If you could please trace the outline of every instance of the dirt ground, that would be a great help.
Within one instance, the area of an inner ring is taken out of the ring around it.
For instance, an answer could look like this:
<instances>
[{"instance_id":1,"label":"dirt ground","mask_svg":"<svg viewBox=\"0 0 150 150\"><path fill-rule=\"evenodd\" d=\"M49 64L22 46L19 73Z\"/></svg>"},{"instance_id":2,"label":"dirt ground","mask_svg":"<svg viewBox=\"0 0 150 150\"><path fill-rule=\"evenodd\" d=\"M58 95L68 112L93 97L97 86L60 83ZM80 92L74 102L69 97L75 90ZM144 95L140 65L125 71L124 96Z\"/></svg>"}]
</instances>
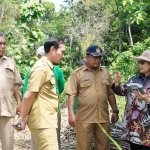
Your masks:
<instances>
[{"instance_id":1,"label":"dirt ground","mask_svg":"<svg viewBox=\"0 0 150 150\"><path fill-rule=\"evenodd\" d=\"M61 130L61 142L62 150L75 150L75 129L69 126L68 123L67 108L63 108L61 111L62 115ZM27 126L26 129L24 131L20 132L18 132L14 131L14 149L12 150L30 150L30 147L31 143L30 145L31 134ZM15 117L15 121L16 123L18 119L16 115ZM0 150L2 150L1 147L1 142L0 145Z\"/></svg>"},{"instance_id":2,"label":"dirt ground","mask_svg":"<svg viewBox=\"0 0 150 150\"><path fill-rule=\"evenodd\" d=\"M76 141L75 138L76 134L75 129L71 127L68 123L67 108L65 107L64 106L61 110L61 118L62 116L61 123L61 150L75 150ZM14 146L13 150L30 150L30 145L31 134L27 126L26 129L24 131L20 132L18 132L14 131ZM121 141L119 140L120 134L120 125L118 125L118 127L115 125L111 126L112 129L111 134L114 135L115 135L114 138L117 142L118 140L118 144L123 146L123 150L129 150L129 144L127 142ZM111 144L112 148L111 150L117 150L115 149L113 144ZM15 116L15 122L19 121L18 120L17 116ZM2 150L1 147L1 142L0 145L0 150ZM115 129L115 133L114 131ZM93 144L94 146L94 143Z\"/></svg>"}]
</instances>

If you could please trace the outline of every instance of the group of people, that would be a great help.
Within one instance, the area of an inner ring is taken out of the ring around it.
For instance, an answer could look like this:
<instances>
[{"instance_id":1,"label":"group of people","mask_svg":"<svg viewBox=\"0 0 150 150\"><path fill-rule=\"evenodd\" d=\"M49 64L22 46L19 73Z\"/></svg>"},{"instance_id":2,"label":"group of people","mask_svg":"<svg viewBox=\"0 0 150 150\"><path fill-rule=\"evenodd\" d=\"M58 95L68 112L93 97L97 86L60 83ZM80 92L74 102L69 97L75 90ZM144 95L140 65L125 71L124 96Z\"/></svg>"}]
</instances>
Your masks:
<instances>
[{"instance_id":1,"label":"group of people","mask_svg":"<svg viewBox=\"0 0 150 150\"><path fill-rule=\"evenodd\" d=\"M129 141L131 150L146 150L150 149L150 50L144 51L142 55L134 58L139 64L139 75L135 76L128 80L125 84L121 85L121 76L119 72L115 70L114 77L114 83L108 70L101 66L102 58L104 54L101 48L96 45L87 47L85 59L80 62L78 67L71 75L67 84L65 91L68 97L68 121L71 126L76 128L76 150L92 150L92 139L94 136L95 148L97 150L110 150L109 142L110 143L109 139L99 127L98 123L105 129L107 133L110 133L110 124L108 104L111 106L112 111L111 122L115 124L118 120L118 115L119 111L116 102L115 94L126 97L126 103L123 121L122 125L123 127L121 139ZM52 37L45 41L43 46L38 49L36 53L39 59L28 72L25 79L24 88L24 93L22 101L20 100L19 84L22 80L16 65L15 61L11 58L4 55L6 47L6 41L4 33L0 31L0 113L0 137L2 150L13 150L13 127L18 131L24 130L27 124L31 132L32 150L61 150L60 139L60 128L61 116L59 104L59 96L64 89L64 80L63 73L57 65L62 61L65 51L65 44L63 40L56 37ZM127 86L132 83L141 84L144 92L143 94L138 89L134 89L130 93ZM14 118L15 114L19 115L20 119L17 123L13 125ZM14 97L17 103L15 110Z\"/></svg>"}]
</instances>

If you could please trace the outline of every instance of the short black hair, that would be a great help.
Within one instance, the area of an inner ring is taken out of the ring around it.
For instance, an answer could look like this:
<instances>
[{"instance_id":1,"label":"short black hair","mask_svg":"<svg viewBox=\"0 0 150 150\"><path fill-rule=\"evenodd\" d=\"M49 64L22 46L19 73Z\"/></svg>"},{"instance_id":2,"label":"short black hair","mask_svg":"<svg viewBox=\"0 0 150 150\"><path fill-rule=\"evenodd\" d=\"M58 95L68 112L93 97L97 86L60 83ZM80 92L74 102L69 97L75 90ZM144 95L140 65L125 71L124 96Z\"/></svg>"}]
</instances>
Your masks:
<instances>
[{"instance_id":1,"label":"short black hair","mask_svg":"<svg viewBox=\"0 0 150 150\"><path fill-rule=\"evenodd\" d=\"M53 47L57 50L59 48L59 44L64 44L64 42L61 38L55 37L50 37L49 39L45 41L44 46L45 53L48 53L50 50L51 46L55 46Z\"/></svg>"},{"instance_id":2,"label":"short black hair","mask_svg":"<svg viewBox=\"0 0 150 150\"><path fill-rule=\"evenodd\" d=\"M5 35L3 31L0 31L0 37L4 37L5 39Z\"/></svg>"}]
</instances>

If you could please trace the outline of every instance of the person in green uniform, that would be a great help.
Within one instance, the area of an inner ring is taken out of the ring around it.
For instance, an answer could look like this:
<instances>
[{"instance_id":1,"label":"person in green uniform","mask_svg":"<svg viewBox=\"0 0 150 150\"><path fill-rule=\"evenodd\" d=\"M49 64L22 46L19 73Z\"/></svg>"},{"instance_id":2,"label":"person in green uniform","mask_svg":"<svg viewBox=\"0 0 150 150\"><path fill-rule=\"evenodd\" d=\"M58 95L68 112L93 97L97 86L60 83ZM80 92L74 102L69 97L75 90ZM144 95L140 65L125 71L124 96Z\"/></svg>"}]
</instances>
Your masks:
<instances>
[{"instance_id":1,"label":"person in green uniform","mask_svg":"<svg viewBox=\"0 0 150 150\"><path fill-rule=\"evenodd\" d=\"M62 71L59 67L55 65L54 68L54 74L56 82L56 93L59 95L63 92L64 88L64 76ZM60 133L61 127L61 114L60 103L58 103L58 115L57 113L58 121L57 136L58 142L58 146L59 150L61 149Z\"/></svg>"}]
</instances>

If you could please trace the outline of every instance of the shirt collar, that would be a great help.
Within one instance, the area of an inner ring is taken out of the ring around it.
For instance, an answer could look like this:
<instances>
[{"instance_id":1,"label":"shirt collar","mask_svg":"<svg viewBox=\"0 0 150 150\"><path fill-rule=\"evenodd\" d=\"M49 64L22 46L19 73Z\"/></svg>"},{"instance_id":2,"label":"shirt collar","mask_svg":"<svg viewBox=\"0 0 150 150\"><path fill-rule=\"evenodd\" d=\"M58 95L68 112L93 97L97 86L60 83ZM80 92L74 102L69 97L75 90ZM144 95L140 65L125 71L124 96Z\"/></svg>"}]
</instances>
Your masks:
<instances>
[{"instance_id":1,"label":"shirt collar","mask_svg":"<svg viewBox=\"0 0 150 150\"><path fill-rule=\"evenodd\" d=\"M46 56L42 56L42 58L41 59L45 61L46 61L46 62L52 70L53 68L54 67L52 63Z\"/></svg>"},{"instance_id":2,"label":"shirt collar","mask_svg":"<svg viewBox=\"0 0 150 150\"><path fill-rule=\"evenodd\" d=\"M139 76L144 79L145 77L145 75L141 73ZM150 75L149 75L145 78L150 78Z\"/></svg>"},{"instance_id":3,"label":"shirt collar","mask_svg":"<svg viewBox=\"0 0 150 150\"><path fill-rule=\"evenodd\" d=\"M83 67L84 72L86 70L90 70L85 64ZM96 72L102 70L103 72L103 69L100 65L99 67L96 71Z\"/></svg>"},{"instance_id":4,"label":"shirt collar","mask_svg":"<svg viewBox=\"0 0 150 150\"><path fill-rule=\"evenodd\" d=\"M8 59L8 57L3 55L1 59L1 60L4 59Z\"/></svg>"},{"instance_id":5,"label":"shirt collar","mask_svg":"<svg viewBox=\"0 0 150 150\"><path fill-rule=\"evenodd\" d=\"M6 61L8 58L8 57L3 55L1 59L0 58L0 62L3 62L1 61L5 59Z\"/></svg>"}]
</instances>

